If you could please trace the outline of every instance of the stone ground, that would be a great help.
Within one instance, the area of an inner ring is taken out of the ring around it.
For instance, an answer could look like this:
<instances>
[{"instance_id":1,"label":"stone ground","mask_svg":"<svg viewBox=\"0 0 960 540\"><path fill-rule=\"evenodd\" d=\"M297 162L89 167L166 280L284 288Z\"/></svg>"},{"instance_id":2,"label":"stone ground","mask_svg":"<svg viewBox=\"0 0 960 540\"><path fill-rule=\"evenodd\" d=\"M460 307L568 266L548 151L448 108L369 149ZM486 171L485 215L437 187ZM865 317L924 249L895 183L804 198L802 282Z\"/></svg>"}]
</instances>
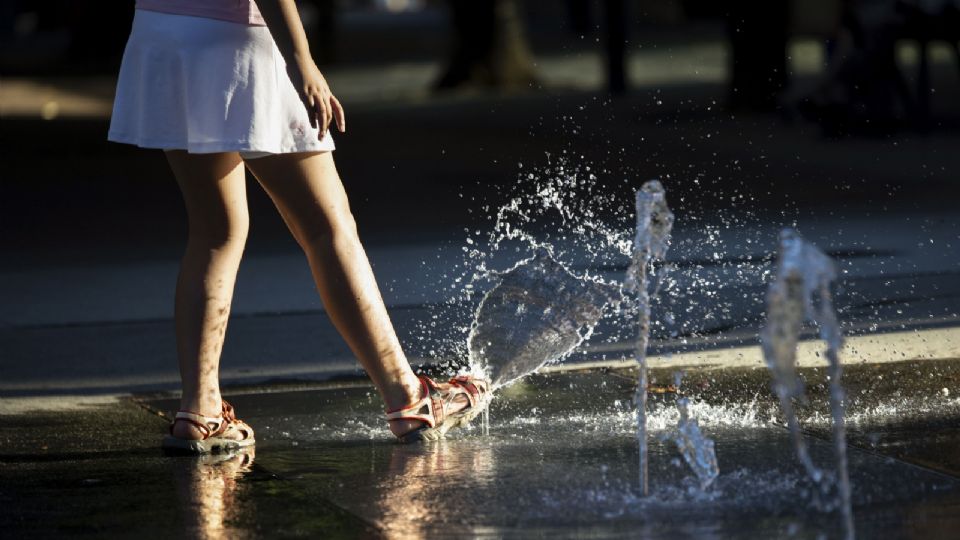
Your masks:
<instances>
[{"instance_id":1,"label":"stone ground","mask_svg":"<svg viewBox=\"0 0 960 540\"><path fill-rule=\"evenodd\" d=\"M257 431L257 448L240 454L195 458L162 456L157 444L177 401L157 394L71 407L34 398L13 398L27 412L0 414L0 523L7 538L48 536L257 538L262 537L550 537L751 538L764 537L841 538L834 491L818 498L799 465L762 368L688 370L679 392L693 401L692 411L706 434L715 439L721 473L713 485L702 491L669 438L677 420L671 391L651 393L651 496L638 496L636 426L631 402L636 374L629 370L582 370L534 377L504 389L491 407L489 435L477 425L431 445L397 445L387 433L373 390L362 381L237 389L228 398ZM960 423L960 360L924 361L849 366L843 380L850 396L847 415L850 468L855 522L860 538L951 538L960 525ZM810 403L800 410L806 441L818 466L833 471L823 369L804 368ZM658 369L652 375L661 383L672 380L671 369Z\"/></svg>"}]
</instances>

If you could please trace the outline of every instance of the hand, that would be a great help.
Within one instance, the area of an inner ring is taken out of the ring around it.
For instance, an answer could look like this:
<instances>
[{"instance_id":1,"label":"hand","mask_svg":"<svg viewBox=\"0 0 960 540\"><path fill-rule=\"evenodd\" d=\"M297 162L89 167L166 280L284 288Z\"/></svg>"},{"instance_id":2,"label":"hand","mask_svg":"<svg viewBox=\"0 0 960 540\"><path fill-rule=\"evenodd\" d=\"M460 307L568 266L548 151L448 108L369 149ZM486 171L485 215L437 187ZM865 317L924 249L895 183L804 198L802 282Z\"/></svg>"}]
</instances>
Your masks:
<instances>
[{"instance_id":1,"label":"hand","mask_svg":"<svg viewBox=\"0 0 960 540\"><path fill-rule=\"evenodd\" d=\"M333 95L325 79L313 61L288 63L288 74L307 110L308 116L312 127L319 128L318 140L325 136L331 122L335 120L337 127L342 134L346 128L344 110L337 98Z\"/></svg>"}]
</instances>

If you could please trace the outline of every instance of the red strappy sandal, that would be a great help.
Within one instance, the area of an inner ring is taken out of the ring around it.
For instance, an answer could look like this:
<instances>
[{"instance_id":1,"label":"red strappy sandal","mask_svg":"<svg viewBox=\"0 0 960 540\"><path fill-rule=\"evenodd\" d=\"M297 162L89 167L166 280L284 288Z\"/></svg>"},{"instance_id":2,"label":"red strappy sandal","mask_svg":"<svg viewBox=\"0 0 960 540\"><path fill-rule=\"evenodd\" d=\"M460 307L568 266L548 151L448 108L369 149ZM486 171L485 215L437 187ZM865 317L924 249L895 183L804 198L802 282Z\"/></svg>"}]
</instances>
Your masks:
<instances>
[{"instance_id":1,"label":"red strappy sandal","mask_svg":"<svg viewBox=\"0 0 960 540\"><path fill-rule=\"evenodd\" d=\"M407 443L426 440L430 441L442 439L449 430L455 427L465 427L488 406L491 399L488 381L464 375L450 379L448 388L441 388L438 384L428 377L422 375L418 377L422 383L423 396L419 401L395 410L388 410L386 414L388 421L411 420L424 422L423 426L398 437L398 442ZM461 395L466 396L468 403L467 407L454 413L447 414L445 406Z\"/></svg>"},{"instance_id":2,"label":"red strappy sandal","mask_svg":"<svg viewBox=\"0 0 960 540\"><path fill-rule=\"evenodd\" d=\"M178 411L170 428L171 433L164 437L161 447L166 451L194 454L222 453L234 451L244 447L248 447L255 444L254 433L251 427L241 420L237 419L233 407L227 401L222 400L222 414L218 417L208 417L188 411ZM194 425L204 437L198 440L184 439L172 435L173 425L178 421L185 421Z\"/></svg>"}]
</instances>

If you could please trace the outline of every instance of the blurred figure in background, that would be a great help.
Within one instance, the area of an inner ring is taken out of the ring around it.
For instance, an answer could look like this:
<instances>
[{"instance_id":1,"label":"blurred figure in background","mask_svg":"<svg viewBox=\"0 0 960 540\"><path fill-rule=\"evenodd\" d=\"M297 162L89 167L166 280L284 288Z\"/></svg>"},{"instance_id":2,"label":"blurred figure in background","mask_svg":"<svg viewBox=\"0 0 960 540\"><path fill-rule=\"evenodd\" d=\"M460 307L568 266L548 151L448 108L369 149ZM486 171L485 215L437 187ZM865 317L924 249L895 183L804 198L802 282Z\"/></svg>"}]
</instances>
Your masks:
<instances>
[{"instance_id":1,"label":"blurred figure in background","mask_svg":"<svg viewBox=\"0 0 960 540\"><path fill-rule=\"evenodd\" d=\"M907 123L923 128L929 117L929 96L931 91L927 45L934 40L943 40L952 45L960 68L960 50L957 45L960 35L960 0L847 0L842 3L841 27L829 56L827 73L816 90L799 102L799 109L805 117L821 124L827 134L860 133L882 135L890 133ZM914 90L897 61L897 44L904 39L919 44L918 71Z\"/></svg>"},{"instance_id":2,"label":"blurred figure in background","mask_svg":"<svg viewBox=\"0 0 960 540\"><path fill-rule=\"evenodd\" d=\"M528 89L536 80L531 52L527 43L517 0L474 0L468 1L450 0L449 7L454 33L454 40L452 53L441 76L435 83L436 88L442 90L471 86L490 87L506 90L517 89Z\"/></svg>"}]
</instances>

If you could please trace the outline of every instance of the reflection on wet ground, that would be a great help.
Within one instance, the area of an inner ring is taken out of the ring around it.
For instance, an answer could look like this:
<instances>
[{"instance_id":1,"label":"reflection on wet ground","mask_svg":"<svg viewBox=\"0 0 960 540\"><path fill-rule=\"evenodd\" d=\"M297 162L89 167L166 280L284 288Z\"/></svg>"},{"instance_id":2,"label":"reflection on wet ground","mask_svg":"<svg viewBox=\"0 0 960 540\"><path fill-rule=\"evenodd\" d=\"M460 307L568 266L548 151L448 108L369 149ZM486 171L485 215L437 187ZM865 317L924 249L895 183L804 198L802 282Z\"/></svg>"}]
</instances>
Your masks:
<instances>
[{"instance_id":1,"label":"reflection on wet ground","mask_svg":"<svg viewBox=\"0 0 960 540\"><path fill-rule=\"evenodd\" d=\"M238 521L237 516L246 515L255 510L250 503L241 496L240 490L242 477L251 471L256 451L251 448L234 453L210 455L184 460L182 467L176 468L174 474L178 495L179 506L184 509L193 509L183 514L185 533L193 537L215 540L242 537L246 531L232 525Z\"/></svg>"},{"instance_id":2,"label":"reflection on wet ground","mask_svg":"<svg viewBox=\"0 0 960 540\"><path fill-rule=\"evenodd\" d=\"M282 481L256 464L253 453L198 457L167 457L161 453L158 443L165 429L162 420L131 403L112 404L109 409L31 414L27 416L0 416L0 538L59 538L67 535L100 538L200 538L301 537L350 538L377 536L376 532L360 519L325 501L303 485Z\"/></svg>"},{"instance_id":3,"label":"reflection on wet ground","mask_svg":"<svg viewBox=\"0 0 960 540\"><path fill-rule=\"evenodd\" d=\"M361 385L294 390L266 389L230 396L240 415L257 429L257 453L184 459L164 457L158 448L164 422L133 406L103 427L103 414L50 415L28 426L0 415L0 524L5 536L47 537L82 534L99 537L316 537L553 536L602 537L619 536L724 538L839 537L841 528L832 493L818 499L793 453L788 432L781 426L766 370L726 370L688 372L679 391L691 400L691 413L715 443L721 474L705 493L666 436L678 420L669 370L654 370L653 381L664 392L651 394L650 497L638 497L635 416L631 402L634 373L601 371L532 377L507 388L492 406L490 436L481 436L477 427L435 444L402 446L391 441L374 391ZM849 393L850 465L856 527L860 538L951 538L960 527L960 398L960 361L848 366L844 378ZM829 470L832 464L824 370L801 369L811 402L798 408L814 461ZM145 405L163 410L176 404L161 398Z\"/></svg>"},{"instance_id":4,"label":"reflection on wet ground","mask_svg":"<svg viewBox=\"0 0 960 540\"><path fill-rule=\"evenodd\" d=\"M679 418L670 393L654 395L651 417L651 497L638 497L635 417L630 400L634 378L630 373L599 372L536 377L507 388L491 409L491 435L480 437L478 427L433 445L402 446L393 443L383 424L377 399L366 387L237 396L232 399L243 415L259 429L259 465L293 485L309 486L314 493L390 535L425 538L439 534L494 535L552 534L602 536L626 533L663 537L679 534L706 537L839 536L840 530L834 494L819 497L795 458L788 433L778 423L778 413L764 370L697 372L688 375L681 390L693 401L692 411L707 434L715 439L721 474L713 486L704 493L666 436ZM898 423L909 424L916 435L929 417L938 426L960 419L960 400L938 391L946 384L955 388L959 362L927 362L915 365L851 366L845 379L850 389L851 476L856 527L862 537L939 537L960 529L960 480L943 472L956 474L957 429L912 438L912 445L926 453L903 451L901 440L889 437ZM815 462L829 471L832 463L823 369L803 371L812 401L800 409ZM922 460L939 462L935 472ZM663 382L668 373L655 374Z\"/></svg>"},{"instance_id":5,"label":"reflection on wet ground","mask_svg":"<svg viewBox=\"0 0 960 540\"><path fill-rule=\"evenodd\" d=\"M503 440L462 440L442 442L430 447L404 448L380 444L312 446L296 453L279 452L269 465L295 481L315 483L325 497L389 533L410 537L428 537L453 531L472 535L496 531L521 535L548 531L597 535L636 530L666 536L666 532L748 538L779 536L792 531L837 533L840 529L833 514L814 509L808 501L810 488L801 471L792 463L790 441L779 431L738 436L718 446L718 457L728 468L717 480L715 489L701 494L692 478L658 447L651 476L656 482L648 499L638 498L634 467L624 466L635 461L635 449L609 441L588 442L573 450L561 440L531 448L526 444L505 444ZM930 520L928 516L956 511L960 502L957 481L861 453L855 453L856 486L870 485L870 494L861 492L855 500L858 529L867 534L903 530L906 535L919 526L934 532L955 530L957 519ZM820 444L814 455L828 460L830 448Z\"/></svg>"}]
</instances>

